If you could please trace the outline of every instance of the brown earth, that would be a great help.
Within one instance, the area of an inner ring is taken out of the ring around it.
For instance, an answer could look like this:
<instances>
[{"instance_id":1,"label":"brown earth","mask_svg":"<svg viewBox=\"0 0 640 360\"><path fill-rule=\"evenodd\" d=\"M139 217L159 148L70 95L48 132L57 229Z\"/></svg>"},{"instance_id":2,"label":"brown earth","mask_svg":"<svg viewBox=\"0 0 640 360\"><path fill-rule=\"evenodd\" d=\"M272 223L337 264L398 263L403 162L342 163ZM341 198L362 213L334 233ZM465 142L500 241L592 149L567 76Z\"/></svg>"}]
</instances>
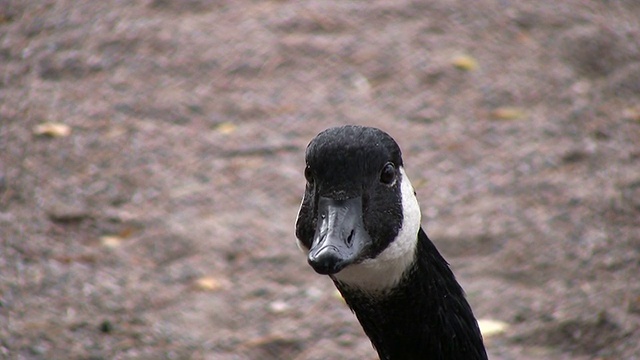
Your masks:
<instances>
[{"instance_id":1,"label":"brown earth","mask_svg":"<svg viewBox=\"0 0 640 360\"><path fill-rule=\"evenodd\" d=\"M295 246L293 226L303 187L303 151L310 138L326 127L350 122L381 127L398 139L422 206L424 227L454 267L478 317L508 322L507 332L486 339L492 359L640 359L640 3L634 0L501 1L495 0L376 1L50 0L0 0L0 359L375 359L375 352L327 278L315 275ZM58 122L71 127L68 136L38 135L38 124Z\"/></svg>"}]
</instances>

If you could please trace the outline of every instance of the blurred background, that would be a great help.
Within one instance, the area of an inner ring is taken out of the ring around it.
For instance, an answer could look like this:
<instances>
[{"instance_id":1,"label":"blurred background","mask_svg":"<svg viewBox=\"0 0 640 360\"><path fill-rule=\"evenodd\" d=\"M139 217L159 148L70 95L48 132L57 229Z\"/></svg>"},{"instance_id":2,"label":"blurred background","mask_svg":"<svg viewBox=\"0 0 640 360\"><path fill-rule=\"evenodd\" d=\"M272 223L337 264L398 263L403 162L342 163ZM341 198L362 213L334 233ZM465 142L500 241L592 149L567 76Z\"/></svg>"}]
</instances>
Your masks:
<instances>
[{"instance_id":1,"label":"blurred background","mask_svg":"<svg viewBox=\"0 0 640 360\"><path fill-rule=\"evenodd\" d=\"M506 0L363 1L211 0L0 0L0 359L376 359L375 351L328 278L315 274L296 247L293 228L304 185L304 147L318 132L330 126L350 123L381 127L402 146L407 170L418 193L426 231L452 265L478 317L500 322L500 329L484 336L492 359L640 359L640 2L633 0L510 1Z\"/></svg>"}]
</instances>

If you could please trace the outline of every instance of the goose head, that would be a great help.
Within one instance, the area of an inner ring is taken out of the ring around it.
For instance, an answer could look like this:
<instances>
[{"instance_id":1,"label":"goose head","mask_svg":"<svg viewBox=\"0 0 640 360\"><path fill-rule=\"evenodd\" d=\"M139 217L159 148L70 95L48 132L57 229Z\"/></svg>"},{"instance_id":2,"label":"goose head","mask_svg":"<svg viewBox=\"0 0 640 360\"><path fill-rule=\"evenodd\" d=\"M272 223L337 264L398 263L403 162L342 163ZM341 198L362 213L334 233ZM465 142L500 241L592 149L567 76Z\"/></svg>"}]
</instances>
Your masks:
<instances>
[{"instance_id":1,"label":"goose head","mask_svg":"<svg viewBox=\"0 0 640 360\"><path fill-rule=\"evenodd\" d=\"M299 248L307 254L307 261L317 273L329 276L338 283L367 290L378 290L394 286L414 261L421 216L413 188L404 170L400 148L390 135L376 128L356 126L343 126L325 130L316 136L307 147L305 156L306 166L304 172L307 183L296 223L296 234Z\"/></svg>"}]
</instances>

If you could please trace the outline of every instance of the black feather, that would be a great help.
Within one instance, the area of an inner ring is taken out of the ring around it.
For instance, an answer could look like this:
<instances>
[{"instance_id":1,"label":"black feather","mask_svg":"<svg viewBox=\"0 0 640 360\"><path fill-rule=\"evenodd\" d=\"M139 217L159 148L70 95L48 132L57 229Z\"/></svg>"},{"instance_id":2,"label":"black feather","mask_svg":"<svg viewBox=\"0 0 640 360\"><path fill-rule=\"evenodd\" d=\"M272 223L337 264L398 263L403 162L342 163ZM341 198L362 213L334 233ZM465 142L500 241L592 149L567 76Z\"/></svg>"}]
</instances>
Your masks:
<instances>
[{"instance_id":1,"label":"black feather","mask_svg":"<svg viewBox=\"0 0 640 360\"><path fill-rule=\"evenodd\" d=\"M336 281L336 285L350 307L354 311L365 332L372 342L382 360L410 359L478 360L487 358L480 331L475 318L461 288L449 266L422 229L419 233L416 261L408 271L405 278L395 287L384 293L372 294Z\"/></svg>"}]
</instances>

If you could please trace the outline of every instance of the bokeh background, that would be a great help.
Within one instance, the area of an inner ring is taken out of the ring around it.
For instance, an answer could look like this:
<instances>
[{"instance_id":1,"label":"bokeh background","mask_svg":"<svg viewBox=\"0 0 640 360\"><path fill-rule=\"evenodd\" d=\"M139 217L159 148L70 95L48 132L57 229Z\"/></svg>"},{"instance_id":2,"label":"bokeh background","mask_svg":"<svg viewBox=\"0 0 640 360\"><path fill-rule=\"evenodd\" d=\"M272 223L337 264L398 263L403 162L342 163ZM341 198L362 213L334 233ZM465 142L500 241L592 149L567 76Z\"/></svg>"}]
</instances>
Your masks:
<instances>
[{"instance_id":1,"label":"bokeh background","mask_svg":"<svg viewBox=\"0 0 640 360\"><path fill-rule=\"evenodd\" d=\"M350 123L380 127L395 137L403 149L407 171L418 193L426 231L453 266L479 318L500 321L507 327L485 339L492 359L640 359L640 23L640 2L633 0L510 1L506 0L361 1L321 0L0 0L0 359L375 359L375 351L327 278L315 274L296 247L293 228L304 185L304 148L325 127Z\"/></svg>"}]
</instances>

